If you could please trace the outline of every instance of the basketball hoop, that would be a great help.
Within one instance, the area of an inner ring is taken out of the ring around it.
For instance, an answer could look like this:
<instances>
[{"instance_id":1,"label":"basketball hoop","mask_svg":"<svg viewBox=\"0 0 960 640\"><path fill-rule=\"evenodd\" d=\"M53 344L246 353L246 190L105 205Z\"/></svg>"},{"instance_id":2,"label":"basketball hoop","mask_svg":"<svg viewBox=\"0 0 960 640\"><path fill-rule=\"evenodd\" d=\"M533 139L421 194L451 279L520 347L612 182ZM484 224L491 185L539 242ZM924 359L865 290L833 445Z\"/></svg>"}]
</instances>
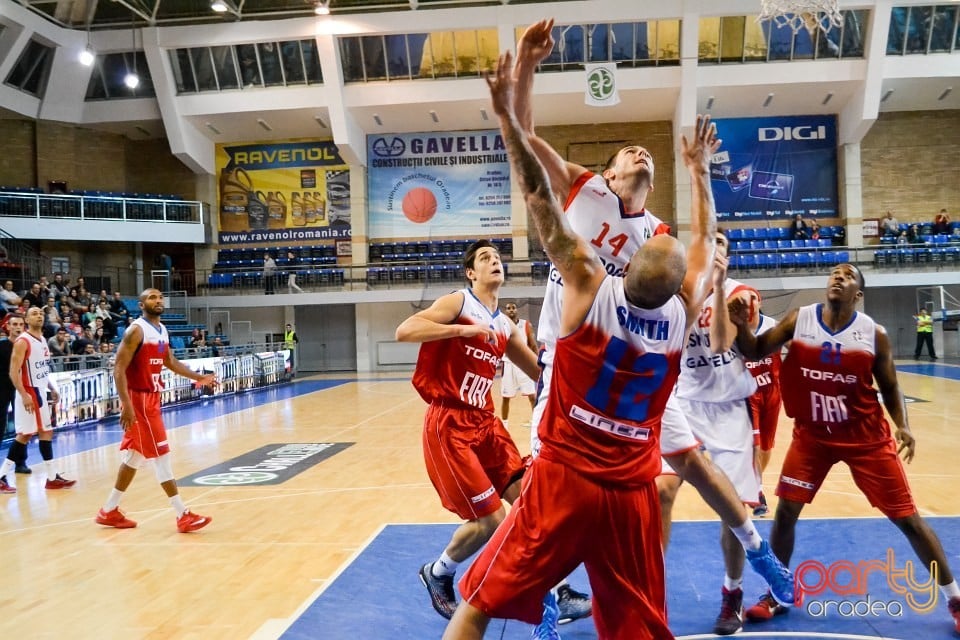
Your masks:
<instances>
[{"instance_id":1,"label":"basketball hoop","mask_svg":"<svg viewBox=\"0 0 960 640\"><path fill-rule=\"evenodd\" d=\"M778 27L790 27L795 34L805 28L812 37L815 31L819 28L825 34L835 27L840 27L843 23L843 16L839 8L839 0L760 0L761 8L757 22L770 21Z\"/></svg>"}]
</instances>

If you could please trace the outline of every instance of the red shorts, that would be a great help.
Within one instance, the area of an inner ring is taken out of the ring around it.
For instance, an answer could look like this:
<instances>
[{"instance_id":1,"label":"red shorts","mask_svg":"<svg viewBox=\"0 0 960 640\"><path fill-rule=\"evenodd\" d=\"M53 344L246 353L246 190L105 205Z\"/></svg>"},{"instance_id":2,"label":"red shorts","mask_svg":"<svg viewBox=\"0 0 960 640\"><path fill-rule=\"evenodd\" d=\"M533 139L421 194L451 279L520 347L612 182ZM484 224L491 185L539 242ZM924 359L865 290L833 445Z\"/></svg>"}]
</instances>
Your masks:
<instances>
[{"instance_id":1,"label":"red shorts","mask_svg":"<svg viewBox=\"0 0 960 640\"><path fill-rule=\"evenodd\" d=\"M434 403L429 406L424 420L423 449L427 472L445 508L469 522L494 513L501 508L501 496L511 483L522 476L524 463L515 444L500 420L492 412L479 409L453 408Z\"/></svg>"},{"instance_id":2,"label":"red shorts","mask_svg":"<svg viewBox=\"0 0 960 640\"><path fill-rule=\"evenodd\" d=\"M562 464L538 456L527 471L519 499L458 584L463 599L490 617L517 619L534 625L541 621L545 593L583 562L593 591L593 613L599 639L648 640L673 639L666 622L664 574L659 504L655 482L634 489L610 488L590 480Z\"/></svg>"},{"instance_id":3,"label":"red shorts","mask_svg":"<svg viewBox=\"0 0 960 640\"><path fill-rule=\"evenodd\" d=\"M776 493L779 497L802 503L811 503L831 467L838 462L846 463L856 484L872 504L890 519L905 518L918 512L913 500L902 463L897 453L897 445L893 438L873 444L825 442L806 428L800 427L794 429L792 440L784 462Z\"/></svg>"},{"instance_id":4,"label":"red shorts","mask_svg":"<svg viewBox=\"0 0 960 640\"><path fill-rule=\"evenodd\" d=\"M132 449L140 453L146 458L156 458L169 452L169 446L165 429L161 415L161 393L130 390L129 394L135 415L135 422L125 432L120 446L121 450Z\"/></svg>"},{"instance_id":5,"label":"red shorts","mask_svg":"<svg viewBox=\"0 0 960 640\"><path fill-rule=\"evenodd\" d=\"M749 398L750 407L753 418L755 432L759 432L759 441L761 450L770 451L774 448L776 434L782 403L781 393L778 384L771 384L760 389Z\"/></svg>"}]
</instances>

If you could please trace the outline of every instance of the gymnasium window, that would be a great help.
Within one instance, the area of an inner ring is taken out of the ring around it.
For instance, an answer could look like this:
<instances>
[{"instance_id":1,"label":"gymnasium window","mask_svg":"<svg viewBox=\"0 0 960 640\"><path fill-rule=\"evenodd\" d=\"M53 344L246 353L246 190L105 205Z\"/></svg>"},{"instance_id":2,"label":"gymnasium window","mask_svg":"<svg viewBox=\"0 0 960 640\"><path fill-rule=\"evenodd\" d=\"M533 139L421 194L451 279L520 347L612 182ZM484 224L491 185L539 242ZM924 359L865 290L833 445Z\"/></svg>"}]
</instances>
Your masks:
<instances>
[{"instance_id":1,"label":"gymnasium window","mask_svg":"<svg viewBox=\"0 0 960 640\"><path fill-rule=\"evenodd\" d=\"M6 84L39 98L43 97L54 55L54 47L45 44L35 39L31 39L22 51L19 58L6 78Z\"/></svg>"},{"instance_id":2,"label":"gymnasium window","mask_svg":"<svg viewBox=\"0 0 960 640\"><path fill-rule=\"evenodd\" d=\"M150 98L155 97L154 88L145 56L142 51L131 51L97 55L95 59L85 97L85 101L137 98ZM132 89L125 85L125 78L130 73L136 73L139 79L138 87Z\"/></svg>"},{"instance_id":3,"label":"gymnasium window","mask_svg":"<svg viewBox=\"0 0 960 640\"><path fill-rule=\"evenodd\" d=\"M387 81L449 77L478 77L485 71L493 69L499 54L499 48L496 29L344 37L338 38L340 61L345 83L389 80Z\"/></svg>"},{"instance_id":4,"label":"gymnasium window","mask_svg":"<svg viewBox=\"0 0 960 640\"><path fill-rule=\"evenodd\" d=\"M904 55L955 52L960 51L960 7L953 5L937 5L902 7L892 7L886 51L888 55Z\"/></svg>"},{"instance_id":5,"label":"gymnasium window","mask_svg":"<svg viewBox=\"0 0 960 640\"><path fill-rule=\"evenodd\" d=\"M204 47L170 50L170 58L177 89L179 94L263 87L322 84L322 77L316 43L313 39L286 41L272 41L228 46Z\"/></svg>"},{"instance_id":6,"label":"gymnasium window","mask_svg":"<svg viewBox=\"0 0 960 640\"><path fill-rule=\"evenodd\" d=\"M679 64L680 20L662 20L641 22L561 25L554 26L552 34L555 42L554 48L540 66L540 72L583 70L586 63L614 62L623 67L672 66ZM519 39L526 27L517 27L514 38Z\"/></svg>"}]
</instances>

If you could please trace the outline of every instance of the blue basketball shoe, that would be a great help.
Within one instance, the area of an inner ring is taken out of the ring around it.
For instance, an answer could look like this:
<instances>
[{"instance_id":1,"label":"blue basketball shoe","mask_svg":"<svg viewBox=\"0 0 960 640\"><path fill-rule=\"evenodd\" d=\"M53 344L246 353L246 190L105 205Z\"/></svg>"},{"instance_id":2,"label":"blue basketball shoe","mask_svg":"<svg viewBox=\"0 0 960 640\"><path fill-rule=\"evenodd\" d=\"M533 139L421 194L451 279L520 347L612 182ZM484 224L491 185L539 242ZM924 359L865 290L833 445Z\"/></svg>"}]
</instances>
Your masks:
<instances>
[{"instance_id":1,"label":"blue basketball shoe","mask_svg":"<svg viewBox=\"0 0 960 640\"><path fill-rule=\"evenodd\" d=\"M783 607L791 607L794 602L794 577L792 573L773 553L765 539L758 550L746 550L746 557L755 571L764 578L770 587L770 593L779 605Z\"/></svg>"},{"instance_id":2,"label":"blue basketball shoe","mask_svg":"<svg viewBox=\"0 0 960 640\"><path fill-rule=\"evenodd\" d=\"M561 640L557 627L560 613L556 598L552 591L548 592L543 601L544 609L541 623L536 626L533 631L531 637L532 640Z\"/></svg>"}]
</instances>

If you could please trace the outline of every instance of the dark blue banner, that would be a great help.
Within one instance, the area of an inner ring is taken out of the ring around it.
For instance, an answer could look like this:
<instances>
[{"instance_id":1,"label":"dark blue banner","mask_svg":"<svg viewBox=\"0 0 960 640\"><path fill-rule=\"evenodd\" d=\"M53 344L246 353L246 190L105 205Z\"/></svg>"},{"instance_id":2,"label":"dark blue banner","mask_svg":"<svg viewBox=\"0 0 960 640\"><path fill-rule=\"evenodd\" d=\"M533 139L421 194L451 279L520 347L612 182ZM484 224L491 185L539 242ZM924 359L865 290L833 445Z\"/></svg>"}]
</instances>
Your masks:
<instances>
[{"instance_id":1,"label":"dark blue banner","mask_svg":"<svg viewBox=\"0 0 960 640\"><path fill-rule=\"evenodd\" d=\"M711 163L712 187L719 220L753 220L775 218L790 218L800 213L804 218L831 218L839 216L837 179L836 120L834 116L786 116L765 118L721 119L715 121L723 145Z\"/></svg>"},{"instance_id":2,"label":"dark blue banner","mask_svg":"<svg viewBox=\"0 0 960 640\"><path fill-rule=\"evenodd\" d=\"M223 147L228 159L226 169L239 168L254 170L333 165L342 165L347 164L340 158L336 144L331 141L311 141L304 142L250 144Z\"/></svg>"}]
</instances>

